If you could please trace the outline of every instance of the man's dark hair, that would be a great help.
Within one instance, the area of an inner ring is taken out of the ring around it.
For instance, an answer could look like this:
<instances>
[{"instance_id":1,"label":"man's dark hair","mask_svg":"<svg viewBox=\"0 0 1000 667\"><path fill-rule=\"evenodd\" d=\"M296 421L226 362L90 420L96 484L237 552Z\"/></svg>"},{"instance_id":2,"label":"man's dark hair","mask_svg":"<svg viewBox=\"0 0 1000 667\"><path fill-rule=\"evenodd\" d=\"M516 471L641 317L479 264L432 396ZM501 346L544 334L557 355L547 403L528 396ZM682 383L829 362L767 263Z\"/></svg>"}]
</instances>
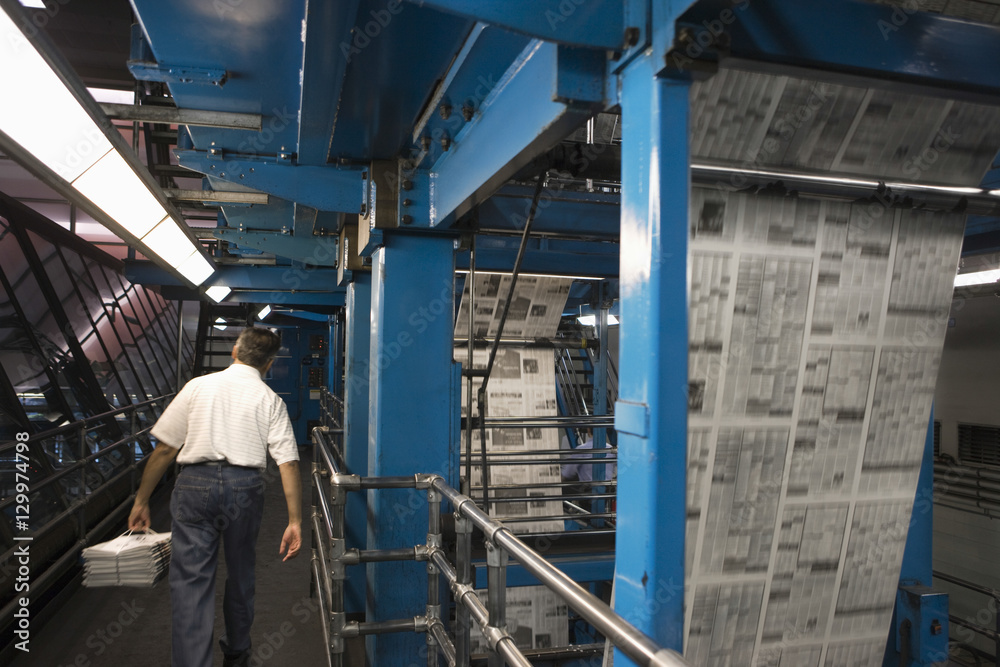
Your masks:
<instances>
[{"instance_id":1,"label":"man's dark hair","mask_svg":"<svg viewBox=\"0 0 1000 667\"><path fill-rule=\"evenodd\" d=\"M262 369L275 357L281 346L280 336L267 329L259 327L247 327L239 336L236 343L236 357L238 361L258 369Z\"/></svg>"}]
</instances>

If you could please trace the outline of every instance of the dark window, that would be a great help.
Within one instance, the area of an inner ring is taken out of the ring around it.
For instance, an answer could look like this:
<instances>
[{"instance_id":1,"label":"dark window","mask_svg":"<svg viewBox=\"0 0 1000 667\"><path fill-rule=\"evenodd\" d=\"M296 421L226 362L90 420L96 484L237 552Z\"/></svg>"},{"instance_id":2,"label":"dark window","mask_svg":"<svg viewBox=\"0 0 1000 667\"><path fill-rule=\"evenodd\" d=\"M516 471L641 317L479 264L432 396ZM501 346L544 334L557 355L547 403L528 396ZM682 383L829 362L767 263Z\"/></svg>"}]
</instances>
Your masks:
<instances>
[{"instance_id":1,"label":"dark window","mask_svg":"<svg viewBox=\"0 0 1000 667\"><path fill-rule=\"evenodd\" d=\"M959 457L962 462L967 464L971 463L996 466L1000 466L1000 427L963 424L958 424Z\"/></svg>"}]
</instances>

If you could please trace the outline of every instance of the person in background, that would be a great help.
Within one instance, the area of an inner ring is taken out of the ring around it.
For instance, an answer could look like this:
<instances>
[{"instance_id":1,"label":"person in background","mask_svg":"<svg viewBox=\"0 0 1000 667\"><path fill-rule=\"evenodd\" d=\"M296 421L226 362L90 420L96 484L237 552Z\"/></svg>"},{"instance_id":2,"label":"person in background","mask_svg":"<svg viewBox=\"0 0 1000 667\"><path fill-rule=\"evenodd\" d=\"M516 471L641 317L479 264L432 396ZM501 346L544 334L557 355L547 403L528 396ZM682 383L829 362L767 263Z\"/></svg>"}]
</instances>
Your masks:
<instances>
[{"instance_id":1,"label":"person in background","mask_svg":"<svg viewBox=\"0 0 1000 667\"><path fill-rule=\"evenodd\" d=\"M175 459L181 467L171 498L172 542L169 578L172 604L172 667L211 667L215 610L215 581L220 541L224 544L227 572L223 605L225 633L220 641L226 667L247 666L250 656L250 631L254 616L256 543L262 519L264 483L261 475L269 453L278 465L289 517L278 551L286 561L297 556L301 548L301 487L297 445L284 401L262 381L280 347L280 337L267 329L252 327L241 332L232 352L234 362L227 370L192 379L179 392L150 431L159 442L147 462L129 520L130 530L146 530L150 524L149 498L158 481Z\"/></svg>"},{"instance_id":2,"label":"person in background","mask_svg":"<svg viewBox=\"0 0 1000 667\"><path fill-rule=\"evenodd\" d=\"M564 457L568 461L561 466L561 477L563 482L578 482L571 486L564 487L564 495L585 495L593 493L594 468L600 465L601 458L593 455L593 433L591 429L582 429L584 441ZM577 499L568 501L590 513L591 499ZM611 480L614 476L615 464L603 464L604 471L603 480ZM605 448L611 447L606 441Z\"/></svg>"}]
</instances>

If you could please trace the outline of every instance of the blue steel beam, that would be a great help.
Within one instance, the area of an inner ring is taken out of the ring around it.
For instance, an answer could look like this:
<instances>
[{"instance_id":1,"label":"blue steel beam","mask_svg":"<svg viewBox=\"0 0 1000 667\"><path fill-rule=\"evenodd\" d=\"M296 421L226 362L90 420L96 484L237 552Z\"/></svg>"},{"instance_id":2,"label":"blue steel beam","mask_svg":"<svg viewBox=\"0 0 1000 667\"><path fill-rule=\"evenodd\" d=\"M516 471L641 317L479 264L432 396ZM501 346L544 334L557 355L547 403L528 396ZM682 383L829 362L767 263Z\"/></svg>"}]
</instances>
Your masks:
<instances>
[{"instance_id":1,"label":"blue steel beam","mask_svg":"<svg viewBox=\"0 0 1000 667\"><path fill-rule=\"evenodd\" d=\"M844 83L870 85L870 79L879 79L907 90L996 104L1000 98L1000 69L982 65L1000 60L1000 26L958 20L947 16L916 11L919 3L904 7L853 0L800 0L794 3L781 0L742 0L735 4L729 0L701 0L677 20L677 30L687 30L688 39L678 42L667 57L668 64L684 68L700 58L716 59L719 42L725 42L723 61L727 66L802 75L812 79L828 79Z\"/></svg>"},{"instance_id":2,"label":"blue steel beam","mask_svg":"<svg viewBox=\"0 0 1000 667\"><path fill-rule=\"evenodd\" d=\"M453 239L445 236L386 234L385 245L374 253L372 272L369 420L369 474L373 476L411 476L417 473L437 472L450 479L458 463L458 450L452 442L452 372L454 300ZM372 491L369 496L368 544L374 549L410 547L427 542L427 491L410 490ZM417 562L369 563L368 568L369 594L368 619L376 621L413 617L425 611L427 595L425 564ZM408 664L426 642L420 634L408 633L368 637L368 657L371 665Z\"/></svg>"},{"instance_id":3,"label":"blue steel beam","mask_svg":"<svg viewBox=\"0 0 1000 667\"><path fill-rule=\"evenodd\" d=\"M570 234L581 238L618 239L620 223L620 196L616 194L576 192L551 189L544 189L540 197L538 209L532 227L532 233ZM508 184L479 206L479 228L520 232L523 228L530 207L533 187Z\"/></svg>"},{"instance_id":4,"label":"blue steel beam","mask_svg":"<svg viewBox=\"0 0 1000 667\"><path fill-rule=\"evenodd\" d=\"M214 154L210 151L186 150L179 149L174 151L180 165L211 177L237 184L322 211L357 213L360 209L363 195L361 174L365 169L361 167L311 166L298 164L290 159L290 153L286 159L245 154Z\"/></svg>"},{"instance_id":5,"label":"blue steel beam","mask_svg":"<svg viewBox=\"0 0 1000 667\"><path fill-rule=\"evenodd\" d=\"M345 306L345 292L342 287L336 290L317 292L306 292L247 290L236 289L226 298L225 303L241 303L268 304L274 306L318 306L341 307Z\"/></svg>"},{"instance_id":6,"label":"blue steel beam","mask_svg":"<svg viewBox=\"0 0 1000 667\"><path fill-rule=\"evenodd\" d=\"M416 123L411 134L414 163L433 163L446 151L441 140L446 139L450 143L475 114L503 76L507 68L531 41L523 36L480 23L474 26Z\"/></svg>"},{"instance_id":7,"label":"blue steel beam","mask_svg":"<svg viewBox=\"0 0 1000 667\"><path fill-rule=\"evenodd\" d=\"M302 265L286 266L234 265L218 265L216 274L206 282L206 287L219 284L228 286L233 289L254 289L276 291L324 291L337 289L337 271L332 269L309 267ZM150 261L124 260L124 273L130 282L148 285L182 286L181 281L165 270Z\"/></svg>"},{"instance_id":8,"label":"blue steel beam","mask_svg":"<svg viewBox=\"0 0 1000 667\"><path fill-rule=\"evenodd\" d=\"M336 267L338 255L338 238L334 236L310 236L302 237L290 236L275 232L242 231L226 228L213 229L213 234L216 238L242 246L253 248L312 266L327 267Z\"/></svg>"},{"instance_id":9,"label":"blue steel beam","mask_svg":"<svg viewBox=\"0 0 1000 667\"><path fill-rule=\"evenodd\" d=\"M428 212L412 212L415 226L445 227L491 195L522 167L563 138L605 104L605 59L602 53L562 47L535 40L525 48L480 106L479 113L458 132L448 150L432 165L427 186L417 181L417 186L430 188L426 200L430 202Z\"/></svg>"},{"instance_id":10,"label":"blue steel beam","mask_svg":"<svg viewBox=\"0 0 1000 667\"><path fill-rule=\"evenodd\" d=\"M359 270L347 288L344 388L344 433L343 438L345 459L349 473L365 475L369 469L369 422L371 287L371 274ZM367 496L359 493L348 494L346 510L346 539L348 548L367 549ZM346 599L345 604L348 613L365 611L366 569L361 566L347 569Z\"/></svg>"},{"instance_id":11,"label":"blue steel beam","mask_svg":"<svg viewBox=\"0 0 1000 667\"><path fill-rule=\"evenodd\" d=\"M195 127L187 128L196 146L207 149L214 140L217 146L233 151L273 154L284 148L292 150L296 143L300 88L299 73L303 60L302 21L305 16L305 0L275 0L264 2L182 0L166 3L159 0L133 0L131 4L157 62L196 68L224 68L230 75L224 86L177 82L168 84L178 108L257 113L263 114L262 130L256 131Z\"/></svg>"},{"instance_id":12,"label":"blue steel beam","mask_svg":"<svg viewBox=\"0 0 1000 667\"><path fill-rule=\"evenodd\" d=\"M530 238L527 243L521 271L532 273L583 276L602 278L617 278L619 271L619 246L614 243L601 243L581 241ZM476 271L512 271L521 239L514 237L476 236ZM456 258L456 267L463 269L469 269L469 251L461 251Z\"/></svg>"},{"instance_id":13,"label":"blue steel beam","mask_svg":"<svg viewBox=\"0 0 1000 667\"><path fill-rule=\"evenodd\" d=\"M349 43L352 37L351 32L357 18L360 0L350 0L334 2L307 0L303 36L304 46L302 65L297 148L297 158L300 165L318 166L327 164L335 126L334 121L349 60L343 56L341 44Z\"/></svg>"},{"instance_id":14,"label":"blue steel beam","mask_svg":"<svg viewBox=\"0 0 1000 667\"><path fill-rule=\"evenodd\" d=\"M622 3L615 0L480 0L476 2L465 0L408 0L415 4L436 9L494 25L533 37L559 43L605 50L620 50L625 42L624 29L624 16Z\"/></svg>"},{"instance_id":15,"label":"blue steel beam","mask_svg":"<svg viewBox=\"0 0 1000 667\"><path fill-rule=\"evenodd\" d=\"M647 54L631 63L622 74L621 95L623 128L622 165L620 392L614 415L619 447L617 544L629 546L616 552L615 610L664 647L682 652L684 617L687 388L688 238L689 158L688 134L689 84L656 77L663 60ZM615 665L633 665L619 650L615 650Z\"/></svg>"}]
</instances>

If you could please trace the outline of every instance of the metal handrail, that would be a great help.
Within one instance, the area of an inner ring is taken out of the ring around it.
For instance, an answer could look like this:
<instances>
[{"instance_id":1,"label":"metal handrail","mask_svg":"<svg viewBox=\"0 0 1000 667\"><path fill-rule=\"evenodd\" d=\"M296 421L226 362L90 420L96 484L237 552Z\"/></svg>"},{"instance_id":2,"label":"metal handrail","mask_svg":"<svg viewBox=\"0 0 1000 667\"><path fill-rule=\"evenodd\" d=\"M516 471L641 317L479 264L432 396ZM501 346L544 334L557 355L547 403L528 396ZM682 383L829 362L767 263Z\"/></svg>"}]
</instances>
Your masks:
<instances>
[{"instance_id":1,"label":"metal handrail","mask_svg":"<svg viewBox=\"0 0 1000 667\"><path fill-rule=\"evenodd\" d=\"M135 473L139 464L147 458L136 459L134 445L149 433L152 427L136 429L136 416L139 411L153 404L166 401L175 394L166 395L83 419L73 423L29 436L28 442L36 446L48 439L70 433L78 434L77 443L67 442L68 447L76 446L80 454L84 451L89 424L120 414L131 413L131 431L124 438L85 455L79 455L71 464L32 484L32 493L37 493L54 485L74 473L80 473L80 494L77 498L67 494L61 500L65 507L54 516L31 530L31 540L43 540L56 528L75 518L76 534L74 542L66 546L65 551L53 555L55 560L41 571L33 573L31 581L32 590L40 597L70 567L77 563L79 552L96 539L106 539L106 532L131 506L136 487ZM86 512L92 500L101 496L101 492L120 483L132 475L131 491L117 500L118 506L92 528L86 526ZM123 448L128 454L125 458L126 465L112 474L89 493L85 492L87 466L97 459L108 456L112 451ZM13 600L0 611L0 621L6 620L12 608ZM0 556L0 562L8 560L17 547L13 545ZM8 506L15 500L14 496L0 500L0 508Z\"/></svg>"},{"instance_id":2,"label":"metal handrail","mask_svg":"<svg viewBox=\"0 0 1000 667\"><path fill-rule=\"evenodd\" d=\"M102 421L118 414L133 411L137 411L141 408L164 401L175 396L175 392L155 398L82 419L67 425L58 427L45 431L33 434L29 437L28 442L42 441L66 433L79 431L82 426L98 421Z\"/></svg>"},{"instance_id":3,"label":"metal handrail","mask_svg":"<svg viewBox=\"0 0 1000 667\"><path fill-rule=\"evenodd\" d=\"M459 619L453 641L440 625L440 605L436 597L437 577L444 575L460 614L477 621L492 651L502 656L508 665L531 666L504 626L507 556L513 557L523 568L562 599L628 657L642 667L682 667L689 664L678 653L662 647L541 556L503 525L480 509L472 499L452 487L439 475L418 474L411 477L365 478L343 472L336 464L323 427L314 428L311 436L320 454L314 458L313 482L320 499L314 509L314 539L330 538L330 549L313 550L313 576L328 579L331 571L337 575L330 582L314 582L328 604L324 632L330 652L330 664L338 667L343 664L344 638L379 632L414 631L427 634L428 667L436 666L441 655L450 667L469 667L468 622ZM410 488L426 490L428 497L428 544L413 547L413 560L430 561L435 567L429 567L427 615L372 623L346 622L343 610L343 567L382 558L410 559L409 549L360 552L343 548L345 492L356 492L369 488ZM487 547L488 604L484 604L473 588L469 574L471 561L471 530L481 530ZM450 563L441 547L440 502L448 500L454 509L458 542L456 567ZM332 503L326 497L324 478L329 482L333 496ZM325 537L319 529L321 516L330 530ZM326 558L335 563L327 573Z\"/></svg>"},{"instance_id":4,"label":"metal handrail","mask_svg":"<svg viewBox=\"0 0 1000 667\"><path fill-rule=\"evenodd\" d=\"M949 622L967 628L994 641L994 666L1000 667L1000 615L996 615L995 621L996 625L995 629L987 628L953 615L949 615ZM995 602L1000 604L1000 590L988 587L942 572L936 570L932 572L934 578L945 581L966 589L990 597Z\"/></svg>"}]
</instances>

